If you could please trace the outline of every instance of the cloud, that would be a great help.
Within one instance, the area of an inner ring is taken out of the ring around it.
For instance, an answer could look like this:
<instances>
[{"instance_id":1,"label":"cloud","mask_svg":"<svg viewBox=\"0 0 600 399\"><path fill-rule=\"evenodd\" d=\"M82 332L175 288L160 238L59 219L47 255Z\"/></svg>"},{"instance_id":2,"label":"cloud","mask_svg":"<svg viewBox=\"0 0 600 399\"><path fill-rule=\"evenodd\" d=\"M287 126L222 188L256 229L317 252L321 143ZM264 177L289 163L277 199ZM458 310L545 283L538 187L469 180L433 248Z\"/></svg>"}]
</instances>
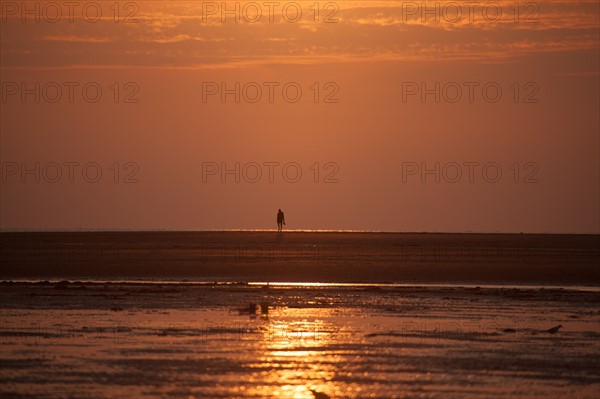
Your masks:
<instances>
[{"instance_id":1,"label":"cloud","mask_svg":"<svg viewBox=\"0 0 600 399\"><path fill-rule=\"evenodd\" d=\"M56 35L52 36L43 36L41 40L50 41L68 42L85 43L106 43L115 42L117 39L109 37L85 37L74 35Z\"/></svg>"},{"instance_id":2,"label":"cloud","mask_svg":"<svg viewBox=\"0 0 600 399\"><path fill-rule=\"evenodd\" d=\"M297 23L286 22L278 13L272 24L265 14L259 23L246 23L242 17L223 24L219 15L204 16L202 7L193 2L144 2L136 16L138 23L97 22L23 24L17 21L8 21L2 27L2 67L62 67L76 65L129 65L133 67L202 67L213 68L217 65L243 65L295 63L364 62L370 60L477 60L481 62L508 60L547 52L562 52L597 51L600 47L597 32L600 26L596 3L589 1L521 3L518 15L512 9L514 2L497 2L502 8L502 18L482 14L485 3L477 3L471 11L461 19L449 14L440 13L433 15L420 13L405 7L419 5L424 2L372 1L342 1L337 9L321 10L318 16L304 2L303 18ZM426 2L428 7L444 7L445 2ZM528 9L528 4L537 4L537 8ZM90 46L95 43L104 43L104 46ZM324 23L335 20L339 23Z\"/></svg>"}]
</instances>

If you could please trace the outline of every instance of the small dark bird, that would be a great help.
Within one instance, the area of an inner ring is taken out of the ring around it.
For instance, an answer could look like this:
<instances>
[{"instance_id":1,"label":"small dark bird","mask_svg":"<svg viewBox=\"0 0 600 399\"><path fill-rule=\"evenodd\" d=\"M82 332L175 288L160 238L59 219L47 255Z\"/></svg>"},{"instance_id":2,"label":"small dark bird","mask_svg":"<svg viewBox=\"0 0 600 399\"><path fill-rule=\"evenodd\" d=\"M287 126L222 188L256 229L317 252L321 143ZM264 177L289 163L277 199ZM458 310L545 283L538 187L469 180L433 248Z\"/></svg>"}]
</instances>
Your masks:
<instances>
[{"instance_id":1,"label":"small dark bird","mask_svg":"<svg viewBox=\"0 0 600 399\"><path fill-rule=\"evenodd\" d=\"M544 331L545 332L552 334L553 334L557 333L562 326L563 325L558 325Z\"/></svg>"},{"instance_id":2,"label":"small dark bird","mask_svg":"<svg viewBox=\"0 0 600 399\"><path fill-rule=\"evenodd\" d=\"M324 393L320 392L310 389L310 390L313 395L315 399L330 399L332 398L328 395Z\"/></svg>"}]
</instances>

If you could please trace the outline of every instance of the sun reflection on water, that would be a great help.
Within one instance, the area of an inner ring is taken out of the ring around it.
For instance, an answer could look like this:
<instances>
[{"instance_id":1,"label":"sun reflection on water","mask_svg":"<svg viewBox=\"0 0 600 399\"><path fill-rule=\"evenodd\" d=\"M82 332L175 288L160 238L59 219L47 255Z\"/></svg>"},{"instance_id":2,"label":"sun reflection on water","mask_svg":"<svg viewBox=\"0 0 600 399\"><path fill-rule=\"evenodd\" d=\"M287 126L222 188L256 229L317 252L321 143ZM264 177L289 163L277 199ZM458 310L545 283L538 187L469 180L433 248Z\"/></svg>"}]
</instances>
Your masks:
<instances>
[{"instance_id":1,"label":"sun reflection on water","mask_svg":"<svg viewBox=\"0 0 600 399\"><path fill-rule=\"evenodd\" d=\"M328 313L325 309L311 309L312 321L305 318L299 321L277 320L272 322L269 329L265 329L262 342L264 354L259 361L250 366L260 371L255 377L260 379L263 385L256 388L256 392L248 392L250 396L254 394L261 397L273 397L285 399L302 399L327 398L332 397L334 389L332 381L337 371L334 355L327 348L334 339L335 326L329 326L319 318L321 312Z\"/></svg>"}]
</instances>

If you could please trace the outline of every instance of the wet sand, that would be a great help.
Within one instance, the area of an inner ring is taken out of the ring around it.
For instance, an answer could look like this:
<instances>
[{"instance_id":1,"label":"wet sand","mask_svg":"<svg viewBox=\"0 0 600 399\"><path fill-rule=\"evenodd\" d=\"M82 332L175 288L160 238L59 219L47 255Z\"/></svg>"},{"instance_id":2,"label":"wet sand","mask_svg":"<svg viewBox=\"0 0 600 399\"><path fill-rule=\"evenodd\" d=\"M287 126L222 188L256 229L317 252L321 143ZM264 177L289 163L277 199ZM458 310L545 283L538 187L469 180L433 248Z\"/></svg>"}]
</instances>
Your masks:
<instances>
[{"instance_id":1,"label":"wet sand","mask_svg":"<svg viewBox=\"0 0 600 399\"><path fill-rule=\"evenodd\" d=\"M319 392L325 398L598 398L600 384L600 296L598 290L438 287L310 287L270 286L224 283L219 284L19 283L2 283L0 299L2 354L0 361L0 394L4 398L312 398ZM251 315L239 310L260 302L268 304L268 314ZM562 327L555 335L545 331L559 323Z\"/></svg>"},{"instance_id":2,"label":"wet sand","mask_svg":"<svg viewBox=\"0 0 600 399\"><path fill-rule=\"evenodd\" d=\"M392 398L598 398L600 390L600 316L599 235L422 234L269 232L96 232L92 233L1 233L0 320L0 397L5 398ZM262 304L269 313L249 313L250 304ZM350 283L334 285L314 284L327 282ZM276 285L284 281L305 283ZM562 325L555 334L547 330Z\"/></svg>"},{"instance_id":3,"label":"wet sand","mask_svg":"<svg viewBox=\"0 0 600 399\"><path fill-rule=\"evenodd\" d=\"M0 233L0 258L2 262L2 278L105 278L109 279L150 278L189 279L203 281L290 281L344 282L447 283L501 284L600 285L600 235L464 234L446 234L278 232L92 232Z\"/></svg>"}]
</instances>

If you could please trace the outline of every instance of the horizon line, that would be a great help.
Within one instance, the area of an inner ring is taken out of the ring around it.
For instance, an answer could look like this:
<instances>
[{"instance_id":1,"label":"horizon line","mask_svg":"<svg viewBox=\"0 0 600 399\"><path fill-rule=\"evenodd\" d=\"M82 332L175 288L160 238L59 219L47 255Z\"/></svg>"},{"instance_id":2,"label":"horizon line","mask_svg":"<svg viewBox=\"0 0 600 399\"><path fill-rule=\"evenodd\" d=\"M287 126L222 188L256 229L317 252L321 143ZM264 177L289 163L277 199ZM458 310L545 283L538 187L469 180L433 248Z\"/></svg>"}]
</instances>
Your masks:
<instances>
[{"instance_id":1,"label":"horizon line","mask_svg":"<svg viewBox=\"0 0 600 399\"><path fill-rule=\"evenodd\" d=\"M280 232L282 233L361 233L384 234L508 234L551 235L600 235L600 231L596 232L546 232L524 231L474 231L470 230L462 231L440 231L432 230L412 231L390 230L342 229L287 229ZM191 229L161 228L155 229L139 228L118 228L115 227L111 228L0 228L0 233L34 233L38 232L42 233L81 232L116 232L182 232L213 233L242 232L279 232L277 229Z\"/></svg>"}]
</instances>

